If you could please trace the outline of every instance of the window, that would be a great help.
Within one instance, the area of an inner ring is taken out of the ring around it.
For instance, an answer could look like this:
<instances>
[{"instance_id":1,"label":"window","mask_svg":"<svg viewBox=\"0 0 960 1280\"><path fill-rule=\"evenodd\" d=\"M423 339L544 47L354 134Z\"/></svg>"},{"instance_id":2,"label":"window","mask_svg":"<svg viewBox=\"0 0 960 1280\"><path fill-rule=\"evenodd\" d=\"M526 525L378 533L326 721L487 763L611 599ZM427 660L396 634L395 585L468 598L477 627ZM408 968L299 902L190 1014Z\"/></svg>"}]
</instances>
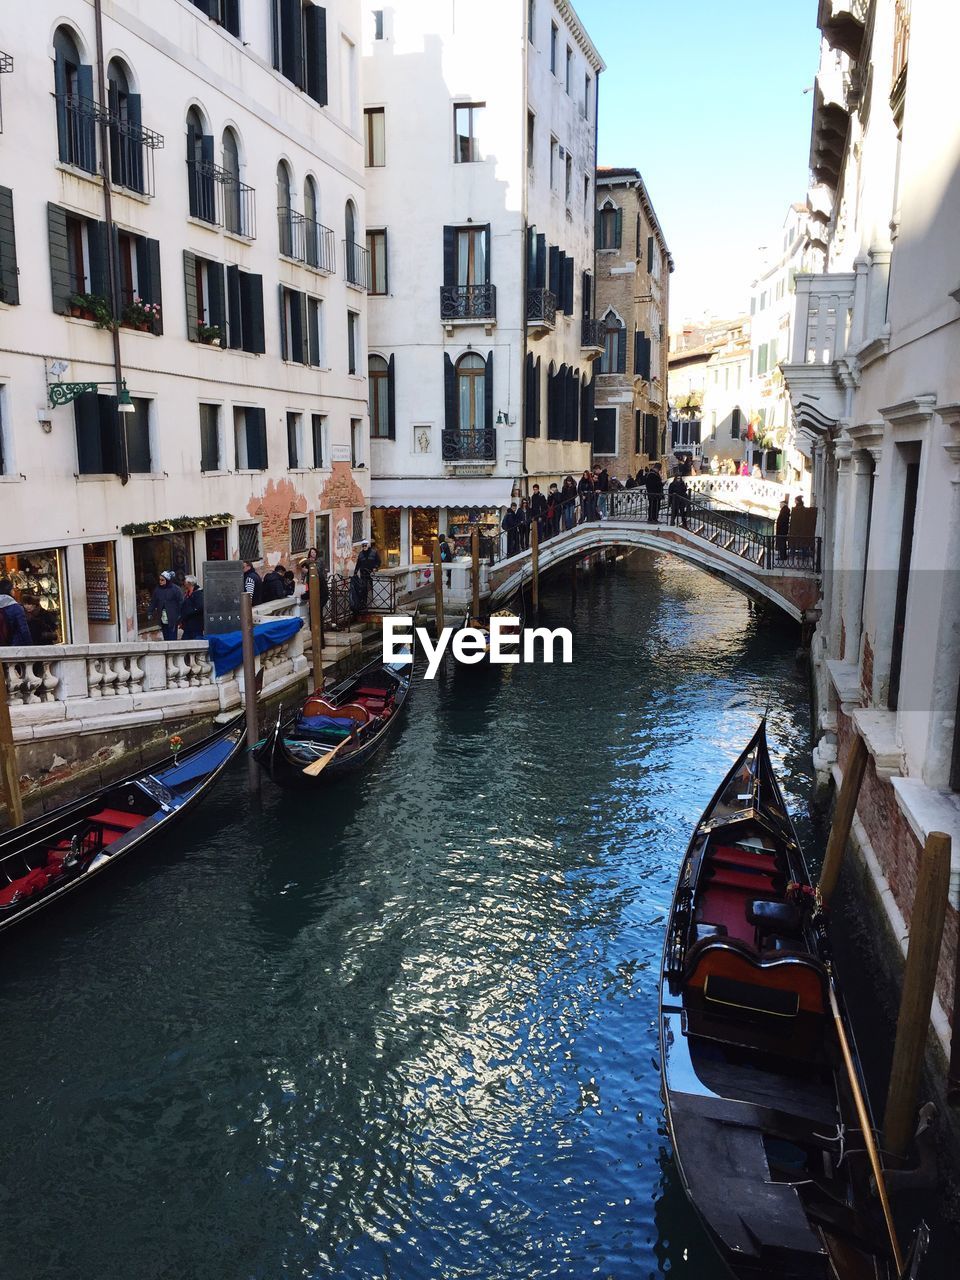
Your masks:
<instances>
[{"instance_id":1,"label":"window","mask_svg":"<svg viewBox=\"0 0 960 1280\"><path fill-rule=\"evenodd\" d=\"M528 110L527 115L527 127L526 140L527 162L528 169L532 171L534 167L535 145L535 115L532 111Z\"/></svg>"},{"instance_id":2,"label":"window","mask_svg":"<svg viewBox=\"0 0 960 1280\"><path fill-rule=\"evenodd\" d=\"M0 302L16 306L19 302L19 277L17 260L12 189L0 185Z\"/></svg>"},{"instance_id":3,"label":"window","mask_svg":"<svg viewBox=\"0 0 960 1280\"><path fill-rule=\"evenodd\" d=\"M311 366L318 367L324 367L325 363L324 354L323 309L322 300L308 296L307 302L308 361Z\"/></svg>"},{"instance_id":4,"label":"window","mask_svg":"<svg viewBox=\"0 0 960 1280\"><path fill-rule=\"evenodd\" d=\"M348 374L357 375L357 360L359 348L359 314L348 310L347 317L348 359Z\"/></svg>"},{"instance_id":5,"label":"window","mask_svg":"<svg viewBox=\"0 0 960 1280\"><path fill-rule=\"evenodd\" d=\"M216 204L214 150L214 137L207 132L207 127L196 107L191 107L186 116L187 134L188 201L190 215L215 225L218 221Z\"/></svg>"},{"instance_id":6,"label":"window","mask_svg":"<svg viewBox=\"0 0 960 1280\"><path fill-rule=\"evenodd\" d=\"M617 408L597 408L595 412L594 435L594 454L605 455L615 455L617 451Z\"/></svg>"},{"instance_id":7,"label":"window","mask_svg":"<svg viewBox=\"0 0 960 1280\"><path fill-rule=\"evenodd\" d=\"M565 89L568 95L572 95L573 89L572 83L573 63L573 51L568 45L566 49L565 74Z\"/></svg>"},{"instance_id":8,"label":"window","mask_svg":"<svg viewBox=\"0 0 960 1280\"><path fill-rule=\"evenodd\" d=\"M237 470L265 470L268 463L265 410L261 408L236 406L234 410L235 466Z\"/></svg>"},{"instance_id":9,"label":"window","mask_svg":"<svg viewBox=\"0 0 960 1280\"><path fill-rule=\"evenodd\" d=\"M162 333L162 301L160 289L160 242L122 231L115 231L116 252L115 261L118 271L117 288L120 307L120 323L129 328L136 328L156 334Z\"/></svg>"},{"instance_id":10,"label":"window","mask_svg":"<svg viewBox=\"0 0 960 1280\"><path fill-rule=\"evenodd\" d=\"M484 430L486 416L485 396L486 362L478 353L469 352L459 358L456 365L457 405L457 417L458 427L461 433L475 433Z\"/></svg>"},{"instance_id":11,"label":"window","mask_svg":"<svg viewBox=\"0 0 960 1280\"><path fill-rule=\"evenodd\" d=\"M551 23L550 48L550 70L554 75L558 75L558 29L556 23Z\"/></svg>"},{"instance_id":12,"label":"window","mask_svg":"<svg viewBox=\"0 0 960 1280\"><path fill-rule=\"evenodd\" d=\"M488 226L478 227L456 228L456 284L461 287L483 285L489 280L489 270L488 253L490 231Z\"/></svg>"},{"instance_id":13,"label":"window","mask_svg":"<svg viewBox=\"0 0 960 1280\"><path fill-rule=\"evenodd\" d=\"M347 283L362 288L367 285L367 256L365 247L357 242L357 218L355 206L352 201L348 201L345 208L345 240L344 244L345 260L345 271Z\"/></svg>"},{"instance_id":14,"label":"window","mask_svg":"<svg viewBox=\"0 0 960 1280\"><path fill-rule=\"evenodd\" d=\"M741 433L742 413L740 407L734 407L731 414L731 425L730 432L732 438L740 438Z\"/></svg>"},{"instance_id":15,"label":"window","mask_svg":"<svg viewBox=\"0 0 960 1280\"><path fill-rule=\"evenodd\" d=\"M286 162L281 160L277 167L277 190L279 241L279 252L288 257L293 255L293 217L290 170Z\"/></svg>"},{"instance_id":16,"label":"window","mask_svg":"<svg viewBox=\"0 0 960 1280\"><path fill-rule=\"evenodd\" d=\"M107 65L107 85L110 120L108 128L108 142L110 157L110 180L116 186L144 193L144 134L142 130L140 95L131 92L129 71L119 59L113 57Z\"/></svg>"},{"instance_id":17,"label":"window","mask_svg":"<svg viewBox=\"0 0 960 1280\"><path fill-rule=\"evenodd\" d=\"M599 373L605 374L625 372L626 336L626 331L620 319L613 311L608 311L604 319L604 351L600 361Z\"/></svg>"},{"instance_id":18,"label":"window","mask_svg":"<svg viewBox=\"0 0 960 1280\"><path fill-rule=\"evenodd\" d=\"M223 170L227 178L223 185L224 213L224 224L227 231L236 234L245 234L242 213L240 174L240 156L238 139L233 129L227 127L222 134L222 144Z\"/></svg>"},{"instance_id":19,"label":"window","mask_svg":"<svg viewBox=\"0 0 960 1280\"><path fill-rule=\"evenodd\" d=\"M98 394L91 391L81 394L74 402L74 411L77 446L77 470L80 475L91 474L95 475L120 474L121 468L120 423L116 397Z\"/></svg>"},{"instance_id":20,"label":"window","mask_svg":"<svg viewBox=\"0 0 960 1280\"><path fill-rule=\"evenodd\" d=\"M528 0L527 9L527 35L528 39L531 43L535 43L535 28L536 6L536 0Z\"/></svg>"},{"instance_id":21,"label":"window","mask_svg":"<svg viewBox=\"0 0 960 1280\"><path fill-rule=\"evenodd\" d=\"M307 549L307 515L297 515L290 518L290 556L303 555Z\"/></svg>"},{"instance_id":22,"label":"window","mask_svg":"<svg viewBox=\"0 0 960 1280\"><path fill-rule=\"evenodd\" d=\"M590 75L586 73L584 81L584 91L582 107L582 115L589 120L590 116L590 102L592 82Z\"/></svg>"},{"instance_id":23,"label":"window","mask_svg":"<svg viewBox=\"0 0 960 1280\"><path fill-rule=\"evenodd\" d=\"M255 563L261 559L261 527L259 523L239 523L238 528L238 547L240 560Z\"/></svg>"},{"instance_id":24,"label":"window","mask_svg":"<svg viewBox=\"0 0 960 1280\"><path fill-rule=\"evenodd\" d=\"M221 458L220 419L220 406L216 404L201 403L199 407L200 419L201 472L215 472L223 469Z\"/></svg>"},{"instance_id":25,"label":"window","mask_svg":"<svg viewBox=\"0 0 960 1280\"><path fill-rule=\"evenodd\" d=\"M364 114L365 167L383 167L385 163L385 112L383 108L366 108Z\"/></svg>"},{"instance_id":26,"label":"window","mask_svg":"<svg viewBox=\"0 0 960 1280\"><path fill-rule=\"evenodd\" d=\"M454 104L455 148L454 163L478 162L482 159L479 135L485 104Z\"/></svg>"},{"instance_id":27,"label":"window","mask_svg":"<svg viewBox=\"0 0 960 1280\"><path fill-rule=\"evenodd\" d=\"M78 46L71 30L65 26L59 26L55 32L53 42L58 144L59 160L94 174L97 169L96 124L92 66L82 64Z\"/></svg>"},{"instance_id":28,"label":"window","mask_svg":"<svg viewBox=\"0 0 960 1280\"><path fill-rule=\"evenodd\" d=\"M352 513L352 542L355 544L360 543L365 540L364 521L364 511L355 509Z\"/></svg>"},{"instance_id":29,"label":"window","mask_svg":"<svg viewBox=\"0 0 960 1280\"><path fill-rule=\"evenodd\" d=\"M125 414L121 430L126 433L127 468L130 474L149 474L153 471L150 435L150 401L134 397L132 401L135 412Z\"/></svg>"},{"instance_id":30,"label":"window","mask_svg":"<svg viewBox=\"0 0 960 1280\"><path fill-rule=\"evenodd\" d=\"M384 39L384 11L381 9L373 10L373 36L374 40L379 41Z\"/></svg>"},{"instance_id":31,"label":"window","mask_svg":"<svg viewBox=\"0 0 960 1280\"><path fill-rule=\"evenodd\" d=\"M367 231L368 273L369 277L368 292L375 295L384 295L388 292L387 275L387 234L386 229Z\"/></svg>"},{"instance_id":32,"label":"window","mask_svg":"<svg viewBox=\"0 0 960 1280\"><path fill-rule=\"evenodd\" d=\"M559 146L558 141L555 137L551 136L550 147L549 182L550 190L554 192L557 188L559 161Z\"/></svg>"},{"instance_id":33,"label":"window","mask_svg":"<svg viewBox=\"0 0 960 1280\"><path fill-rule=\"evenodd\" d=\"M350 423L351 429L351 465L355 468L363 467L363 424L362 419L352 418ZM354 541L361 541L363 537L361 524L361 532L358 538L356 534L356 519L357 513L354 513ZM360 514L362 523L362 511Z\"/></svg>"},{"instance_id":34,"label":"window","mask_svg":"<svg viewBox=\"0 0 960 1280\"><path fill-rule=\"evenodd\" d=\"M322 302L305 294L282 285L279 288L280 316L280 343L281 355L284 360L305 365L320 366L322 354Z\"/></svg>"},{"instance_id":35,"label":"window","mask_svg":"<svg viewBox=\"0 0 960 1280\"><path fill-rule=\"evenodd\" d=\"M304 185L304 221L303 225L304 241L302 258L309 266L316 267L320 264L319 215L319 200L316 180L311 176L307 176Z\"/></svg>"},{"instance_id":36,"label":"window","mask_svg":"<svg viewBox=\"0 0 960 1280\"><path fill-rule=\"evenodd\" d=\"M311 417L312 461L313 467L318 469L324 467L325 448L324 450L325 420L324 415L313 413Z\"/></svg>"},{"instance_id":37,"label":"window","mask_svg":"<svg viewBox=\"0 0 960 1280\"><path fill-rule=\"evenodd\" d=\"M573 175L573 168L572 159L568 151L565 162L565 200L568 207L571 203L572 199Z\"/></svg>"},{"instance_id":38,"label":"window","mask_svg":"<svg viewBox=\"0 0 960 1280\"><path fill-rule=\"evenodd\" d=\"M286 415L287 446L288 454L288 469L299 469L304 465L302 433L302 413L294 411L288 411Z\"/></svg>"},{"instance_id":39,"label":"window","mask_svg":"<svg viewBox=\"0 0 960 1280\"><path fill-rule=\"evenodd\" d=\"M212 20L226 29L229 33L238 38L240 34L240 0L192 0L192 3Z\"/></svg>"},{"instance_id":40,"label":"window","mask_svg":"<svg viewBox=\"0 0 960 1280\"><path fill-rule=\"evenodd\" d=\"M188 251L183 251L188 340L209 343L215 342L219 345L258 354L265 353L262 275L242 271L232 264L227 266L200 257Z\"/></svg>"},{"instance_id":41,"label":"window","mask_svg":"<svg viewBox=\"0 0 960 1280\"><path fill-rule=\"evenodd\" d=\"M608 203L601 208L598 219L597 228L597 244L600 249L620 249L622 241L622 210L613 205Z\"/></svg>"},{"instance_id":42,"label":"window","mask_svg":"<svg viewBox=\"0 0 960 1280\"><path fill-rule=\"evenodd\" d=\"M341 119L352 129L356 129L358 100L356 47L346 34L341 33L340 51Z\"/></svg>"},{"instance_id":43,"label":"window","mask_svg":"<svg viewBox=\"0 0 960 1280\"><path fill-rule=\"evenodd\" d=\"M380 439L393 438L390 404L390 368L386 359L378 355L371 355L368 359L368 384L370 429L371 437Z\"/></svg>"},{"instance_id":44,"label":"window","mask_svg":"<svg viewBox=\"0 0 960 1280\"><path fill-rule=\"evenodd\" d=\"M273 67L320 105L327 105L326 9L308 0L271 0L273 23Z\"/></svg>"},{"instance_id":45,"label":"window","mask_svg":"<svg viewBox=\"0 0 960 1280\"><path fill-rule=\"evenodd\" d=\"M757 359L757 377L766 374L768 367L768 344L763 344L758 348Z\"/></svg>"}]
</instances>

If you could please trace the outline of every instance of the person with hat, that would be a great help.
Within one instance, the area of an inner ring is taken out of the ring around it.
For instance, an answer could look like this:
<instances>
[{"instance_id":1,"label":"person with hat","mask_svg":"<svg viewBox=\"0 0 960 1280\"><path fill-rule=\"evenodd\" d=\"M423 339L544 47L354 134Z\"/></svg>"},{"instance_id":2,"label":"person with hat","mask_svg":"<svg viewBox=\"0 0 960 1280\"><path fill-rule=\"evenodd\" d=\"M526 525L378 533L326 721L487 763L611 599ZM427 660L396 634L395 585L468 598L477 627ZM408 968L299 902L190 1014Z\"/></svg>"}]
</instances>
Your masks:
<instances>
[{"instance_id":1,"label":"person with hat","mask_svg":"<svg viewBox=\"0 0 960 1280\"><path fill-rule=\"evenodd\" d=\"M183 640L195 640L203 638L204 632L204 600L203 589L199 586L197 578L188 574L185 578L185 592L180 612L180 623Z\"/></svg>"},{"instance_id":2,"label":"person with hat","mask_svg":"<svg viewBox=\"0 0 960 1280\"><path fill-rule=\"evenodd\" d=\"M243 560L243 589L244 593L251 595L253 607L263 602L263 584L260 576L256 571L252 561Z\"/></svg>"},{"instance_id":3,"label":"person with hat","mask_svg":"<svg viewBox=\"0 0 960 1280\"><path fill-rule=\"evenodd\" d=\"M163 639L167 641L177 640L178 636L178 628L183 600L183 592L176 583L174 572L165 569L160 576L160 581L152 593L148 616L156 616L160 623Z\"/></svg>"}]
</instances>

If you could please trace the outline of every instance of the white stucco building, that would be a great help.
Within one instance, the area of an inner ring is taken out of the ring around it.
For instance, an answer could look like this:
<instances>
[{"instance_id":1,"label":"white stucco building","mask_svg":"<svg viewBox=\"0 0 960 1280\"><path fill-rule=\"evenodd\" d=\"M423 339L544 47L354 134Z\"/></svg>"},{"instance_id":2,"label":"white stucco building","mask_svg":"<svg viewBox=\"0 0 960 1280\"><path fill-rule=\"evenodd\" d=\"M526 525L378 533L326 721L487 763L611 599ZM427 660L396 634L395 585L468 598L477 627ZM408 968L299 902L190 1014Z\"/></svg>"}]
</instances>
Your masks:
<instances>
[{"instance_id":1,"label":"white stucco building","mask_svg":"<svg viewBox=\"0 0 960 1280\"><path fill-rule=\"evenodd\" d=\"M593 416L590 396L593 329L592 299L597 99L597 80L603 64L571 5L564 0L425 0L368 12L363 45L364 123L366 154L370 407L373 526L386 564L427 562L437 532L467 533L471 514L492 536L503 508L535 481L542 484L589 465Z\"/></svg>"},{"instance_id":2,"label":"white stucco building","mask_svg":"<svg viewBox=\"0 0 960 1280\"><path fill-rule=\"evenodd\" d=\"M204 560L238 556L275 560L317 543L331 568L345 570L366 527L369 471L365 366L366 295L356 267L365 218L359 75L360 7L356 0L275 0L112 0L101 7L90 0L40 0L5 11L0 159L0 569L59 616L62 639L75 643L129 639L147 626L146 605L161 569L198 573ZM77 398L59 386L60 407L50 406L50 384L90 384ZM131 412L118 413L117 394L132 401Z\"/></svg>"},{"instance_id":3,"label":"white stucco building","mask_svg":"<svg viewBox=\"0 0 960 1280\"><path fill-rule=\"evenodd\" d=\"M955 978L960 877L960 387L960 236L960 107L942 89L951 82L960 34L960 8L933 0L821 0L822 57L816 83L811 150L812 207L821 211L827 254L826 271L798 277L793 352L783 368L797 425L812 444L815 494L824 542L823 613L814 646L821 770L842 773L854 732L865 739L870 756L853 833L897 948L906 944L922 843L932 829L953 836L953 868L932 1023L945 1051L957 1024Z\"/></svg>"}]
</instances>

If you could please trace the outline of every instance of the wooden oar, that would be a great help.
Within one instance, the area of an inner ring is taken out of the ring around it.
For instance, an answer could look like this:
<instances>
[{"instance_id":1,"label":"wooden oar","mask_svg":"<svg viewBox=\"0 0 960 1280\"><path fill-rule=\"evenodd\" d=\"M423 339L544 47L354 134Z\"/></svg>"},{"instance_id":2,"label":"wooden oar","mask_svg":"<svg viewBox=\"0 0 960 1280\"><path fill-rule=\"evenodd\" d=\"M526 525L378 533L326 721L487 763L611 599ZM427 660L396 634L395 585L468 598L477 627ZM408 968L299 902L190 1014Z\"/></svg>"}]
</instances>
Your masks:
<instances>
[{"instance_id":1,"label":"wooden oar","mask_svg":"<svg viewBox=\"0 0 960 1280\"><path fill-rule=\"evenodd\" d=\"M302 771L307 776L315 777L321 773L342 748L345 745L351 740L350 735L341 741L333 750L304 767Z\"/></svg>"},{"instance_id":2,"label":"wooden oar","mask_svg":"<svg viewBox=\"0 0 960 1280\"><path fill-rule=\"evenodd\" d=\"M828 978L828 988L831 1006L842 1054L849 1079L858 1116L881 1203L898 1277L902 1274L904 1264L894 1224L879 1155L873 1133L872 1122L862 1092L838 1004L831 974Z\"/></svg>"}]
</instances>

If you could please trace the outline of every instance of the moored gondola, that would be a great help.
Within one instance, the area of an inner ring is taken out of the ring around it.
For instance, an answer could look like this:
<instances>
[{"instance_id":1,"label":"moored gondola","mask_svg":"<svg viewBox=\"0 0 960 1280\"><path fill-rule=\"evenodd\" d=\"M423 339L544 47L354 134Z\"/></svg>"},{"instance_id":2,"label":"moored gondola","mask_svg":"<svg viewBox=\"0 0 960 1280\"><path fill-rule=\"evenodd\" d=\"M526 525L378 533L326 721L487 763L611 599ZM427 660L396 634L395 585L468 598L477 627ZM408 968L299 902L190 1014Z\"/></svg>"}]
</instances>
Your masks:
<instances>
[{"instance_id":1,"label":"moored gondola","mask_svg":"<svg viewBox=\"0 0 960 1280\"><path fill-rule=\"evenodd\" d=\"M98 879L105 871L158 835L195 806L241 747L245 735L242 715L204 739L148 768L0 835L0 932L11 928L61 900L71 892Z\"/></svg>"},{"instance_id":2,"label":"moored gondola","mask_svg":"<svg viewBox=\"0 0 960 1280\"><path fill-rule=\"evenodd\" d=\"M773 770L763 722L720 786L695 831L682 864L668 923L660 990L661 1082L670 1135L684 1188L726 1264L736 1276L768 1280L892 1280L902 1273L894 1230L871 1186L872 1136L862 1122L864 1098L852 1036L838 1000L823 921L798 840Z\"/></svg>"},{"instance_id":3,"label":"moored gondola","mask_svg":"<svg viewBox=\"0 0 960 1280\"><path fill-rule=\"evenodd\" d=\"M254 750L254 757L275 783L285 787L314 787L366 764L395 731L410 693L413 664L385 663L379 657L324 694L316 690L291 715L284 717L281 711L272 730Z\"/></svg>"}]
</instances>

